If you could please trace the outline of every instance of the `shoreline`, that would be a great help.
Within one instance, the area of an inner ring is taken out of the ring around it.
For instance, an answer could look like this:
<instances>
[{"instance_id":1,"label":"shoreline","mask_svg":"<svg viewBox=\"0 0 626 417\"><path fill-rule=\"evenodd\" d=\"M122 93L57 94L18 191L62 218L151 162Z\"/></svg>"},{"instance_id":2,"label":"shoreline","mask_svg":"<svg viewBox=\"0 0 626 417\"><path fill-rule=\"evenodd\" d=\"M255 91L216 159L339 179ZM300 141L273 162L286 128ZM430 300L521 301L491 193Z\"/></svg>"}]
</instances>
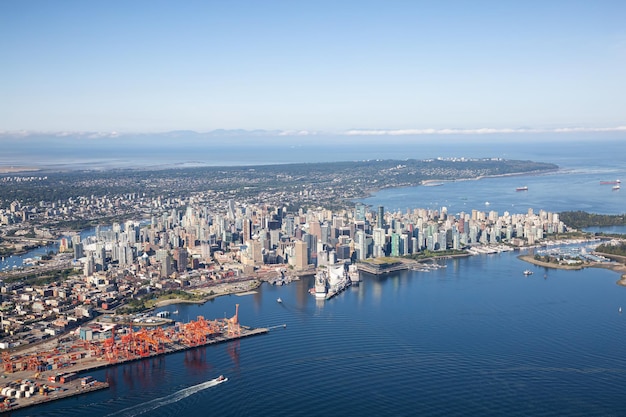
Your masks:
<instances>
[{"instance_id":1,"label":"shoreline","mask_svg":"<svg viewBox=\"0 0 626 417\"><path fill-rule=\"evenodd\" d=\"M391 189L412 188L422 186L427 186L444 185L447 183L470 181L477 181L482 179L507 177L531 175L539 175L552 172L557 172L561 170L560 166L559 168L524 172L519 172L502 174L484 175L475 177L452 179L432 179L422 180L418 183L413 185L388 186L366 189L365 194L357 199L350 199L350 201L360 201L364 199L372 197L375 194L387 189Z\"/></svg>"},{"instance_id":2,"label":"shoreline","mask_svg":"<svg viewBox=\"0 0 626 417\"><path fill-rule=\"evenodd\" d=\"M566 265L556 264L535 260L532 255L519 255L518 259L532 264L537 266L554 269L569 270L581 270L587 268L596 268L607 269L621 274L620 278L616 283L621 286L626 286L626 265L617 263L615 264L610 264L597 262L577 265Z\"/></svg>"},{"instance_id":3,"label":"shoreline","mask_svg":"<svg viewBox=\"0 0 626 417\"><path fill-rule=\"evenodd\" d=\"M188 300L180 298L175 298L160 300L155 303L152 309L163 307L176 304L203 304L220 296L233 295L258 289L263 282L255 278L251 278L247 280L231 283L220 283L212 286L196 289L193 291L206 292L207 293L201 300ZM238 288L243 285L247 285L247 288ZM215 292L212 294L207 294L211 291Z\"/></svg>"}]
</instances>

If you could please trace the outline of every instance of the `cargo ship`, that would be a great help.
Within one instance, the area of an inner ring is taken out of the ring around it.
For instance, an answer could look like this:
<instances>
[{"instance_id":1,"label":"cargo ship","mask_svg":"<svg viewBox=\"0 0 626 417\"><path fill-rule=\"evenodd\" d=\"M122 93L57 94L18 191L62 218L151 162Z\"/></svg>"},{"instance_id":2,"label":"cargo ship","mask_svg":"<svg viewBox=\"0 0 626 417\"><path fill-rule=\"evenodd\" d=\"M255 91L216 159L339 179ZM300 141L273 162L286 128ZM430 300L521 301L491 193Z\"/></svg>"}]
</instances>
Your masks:
<instances>
[{"instance_id":1,"label":"cargo ship","mask_svg":"<svg viewBox=\"0 0 626 417\"><path fill-rule=\"evenodd\" d=\"M516 191L527 191L528 189L528 187L527 186L521 186L523 187L518 187L517 186Z\"/></svg>"},{"instance_id":2,"label":"cargo ship","mask_svg":"<svg viewBox=\"0 0 626 417\"><path fill-rule=\"evenodd\" d=\"M600 181L600 184L603 185L618 185L622 182L618 179L617 179L613 181Z\"/></svg>"}]
</instances>

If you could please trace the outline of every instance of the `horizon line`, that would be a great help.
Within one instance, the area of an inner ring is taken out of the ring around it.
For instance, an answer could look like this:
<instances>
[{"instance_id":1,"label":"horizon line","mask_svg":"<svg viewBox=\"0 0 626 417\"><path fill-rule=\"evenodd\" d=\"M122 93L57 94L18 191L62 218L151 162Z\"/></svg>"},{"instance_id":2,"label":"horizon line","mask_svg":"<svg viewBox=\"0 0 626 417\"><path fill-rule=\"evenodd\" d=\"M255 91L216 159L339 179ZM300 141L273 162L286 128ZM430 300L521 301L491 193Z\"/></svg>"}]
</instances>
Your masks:
<instances>
[{"instance_id":1,"label":"horizon line","mask_svg":"<svg viewBox=\"0 0 626 417\"><path fill-rule=\"evenodd\" d=\"M245 129L215 129L206 131L186 130L142 131L121 131L49 130L8 130L0 131L0 137L24 137L46 135L51 135L57 137L66 137L77 136L89 139L107 138L137 135L172 135L189 134L218 136L223 135L282 136L377 136L412 136L435 135L476 135L515 134L524 133L529 134L552 133L597 133L626 132L626 125L621 126L601 127L581 127L531 128L526 127L522 128L449 128L399 129L351 129L339 131L291 130Z\"/></svg>"}]
</instances>

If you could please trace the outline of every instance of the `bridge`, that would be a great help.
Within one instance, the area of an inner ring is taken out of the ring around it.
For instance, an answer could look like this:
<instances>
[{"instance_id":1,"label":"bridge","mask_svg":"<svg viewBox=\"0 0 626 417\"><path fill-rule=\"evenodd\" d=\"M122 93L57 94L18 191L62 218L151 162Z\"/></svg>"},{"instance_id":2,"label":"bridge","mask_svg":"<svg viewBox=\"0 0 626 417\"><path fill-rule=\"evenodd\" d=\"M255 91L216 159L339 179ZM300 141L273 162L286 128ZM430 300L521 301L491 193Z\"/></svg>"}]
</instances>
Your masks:
<instances>
[{"instance_id":1,"label":"bridge","mask_svg":"<svg viewBox=\"0 0 626 417\"><path fill-rule=\"evenodd\" d=\"M9 241L28 242L37 243L42 245L59 242L57 241L60 239L48 238L34 237L14 236L0 236L4 240Z\"/></svg>"}]
</instances>

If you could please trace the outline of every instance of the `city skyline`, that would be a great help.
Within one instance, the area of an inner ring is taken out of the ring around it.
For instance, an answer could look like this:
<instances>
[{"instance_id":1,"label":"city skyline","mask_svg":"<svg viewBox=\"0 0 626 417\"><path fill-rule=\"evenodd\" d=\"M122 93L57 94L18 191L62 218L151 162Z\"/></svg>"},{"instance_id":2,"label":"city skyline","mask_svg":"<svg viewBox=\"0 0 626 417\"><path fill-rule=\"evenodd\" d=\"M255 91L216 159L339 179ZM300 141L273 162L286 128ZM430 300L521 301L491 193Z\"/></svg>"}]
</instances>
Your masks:
<instances>
[{"instance_id":1,"label":"city skyline","mask_svg":"<svg viewBox=\"0 0 626 417\"><path fill-rule=\"evenodd\" d=\"M621 21L626 5L617 1L575 3L562 1L516 4L447 2L432 4L421 2L318 2L312 3L188 2L183 5L167 2L117 2L102 4L67 1L57 3L8 1L0 5L0 48L7 62L1 69L0 132L161 132L179 130L206 132L222 129L266 130L289 136L329 133L347 137L370 135L384 136L513 133L623 132L625 123L622 113L626 88L620 72L626 62L626 34Z\"/></svg>"}]
</instances>

